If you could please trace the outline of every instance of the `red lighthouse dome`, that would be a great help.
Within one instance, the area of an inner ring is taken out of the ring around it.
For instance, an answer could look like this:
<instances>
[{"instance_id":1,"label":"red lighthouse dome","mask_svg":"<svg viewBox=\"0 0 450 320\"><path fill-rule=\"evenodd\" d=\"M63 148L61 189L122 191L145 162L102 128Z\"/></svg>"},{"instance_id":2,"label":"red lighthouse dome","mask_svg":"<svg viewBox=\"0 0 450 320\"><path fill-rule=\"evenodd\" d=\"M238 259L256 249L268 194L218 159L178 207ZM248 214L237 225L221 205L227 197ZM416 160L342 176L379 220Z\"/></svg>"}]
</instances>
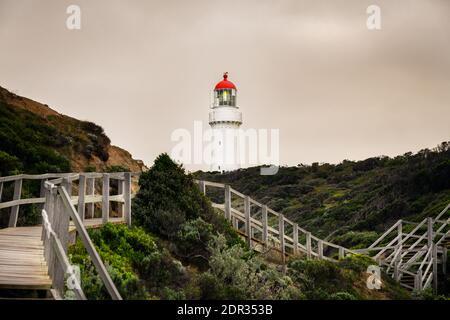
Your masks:
<instances>
[{"instance_id":1,"label":"red lighthouse dome","mask_svg":"<svg viewBox=\"0 0 450 320\"><path fill-rule=\"evenodd\" d=\"M230 81L227 80L228 76L228 72L225 72L223 75L223 80L216 84L215 89L215 90L226 89L235 89L236 91L236 86Z\"/></svg>"}]
</instances>

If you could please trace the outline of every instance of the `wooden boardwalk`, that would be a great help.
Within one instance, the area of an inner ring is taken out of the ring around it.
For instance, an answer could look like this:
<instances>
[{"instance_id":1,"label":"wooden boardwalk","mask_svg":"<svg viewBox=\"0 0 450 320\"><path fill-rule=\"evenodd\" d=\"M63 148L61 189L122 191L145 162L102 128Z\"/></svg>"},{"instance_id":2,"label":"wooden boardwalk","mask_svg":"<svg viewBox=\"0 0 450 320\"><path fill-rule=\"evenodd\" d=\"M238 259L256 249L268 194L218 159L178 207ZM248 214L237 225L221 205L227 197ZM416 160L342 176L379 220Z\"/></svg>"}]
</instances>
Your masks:
<instances>
[{"instance_id":1,"label":"wooden boardwalk","mask_svg":"<svg viewBox=\"0 0 450 320\"><path fill-rule=\"evenodd\" d=\"M41 239L42 227L37 226L35 227L28 227L8 228L0 230L0 288L17 289L30 289L49 290L53 284L48 274L48 267L44 257L44 245Z\"/></svg>"},{"instance_id":2,"label":"wooden boardwalk","mask_svg":"<svg viewBox=\"0 0 450 320\"><path fill-rule=\"evenodd\" d=\"M15 289L25 289L48 290L52 287L52 281L49 276L49 270L44 255L44 244L42 240L42 226L34 226L32 227L20 227L0 229L0 288ZM84 224L86 228L96 228L101 227L103 223L101 218L85 220ZM121 224L125 223L122 217L110 218L109 222L115 224ZM69 226L69 232L75 232L76 229L72 222Z\"/></svg>"}]
</instances>

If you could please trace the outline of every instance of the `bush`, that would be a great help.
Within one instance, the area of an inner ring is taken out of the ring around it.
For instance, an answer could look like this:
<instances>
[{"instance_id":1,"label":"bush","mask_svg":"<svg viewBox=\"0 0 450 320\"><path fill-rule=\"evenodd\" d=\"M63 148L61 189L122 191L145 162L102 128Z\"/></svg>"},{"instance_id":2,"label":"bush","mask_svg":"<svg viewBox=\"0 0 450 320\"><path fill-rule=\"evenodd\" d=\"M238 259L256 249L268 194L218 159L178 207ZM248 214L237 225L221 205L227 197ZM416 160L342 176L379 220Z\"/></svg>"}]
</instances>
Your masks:
<instances>
[{"instance_id":1,"label":"bush","mask_svg":"<svg viewBox=\"0 0 450 320\"><path fill-rule=\"evenodd\" d=\"M332 294L330 297L331 300L356 300L356 297L353 295L347 292L339 292Z\"/></svg>"},{"instance_id":2,"label":"bush","mask_svg":"<svg viewBox=\"0 0 450 320\"><path fill-rule=\"evenodd\" d=\"M267 264L258 256L238 245L230 247L226 246L226 239L220 235L211 240L209 247L211 254L209 262L210 270L201 275L199 279L199 285L201 289L201 299L208 299L298 299L303 297L300 291L295 286L291 278L283 274Z\"/></svg>"},{"instance_id":3,"label":"bush","mask_svg":"<svg viewBox=\"0 0 450 320\"><path fill-rule=\"evenodd\" d=\"M131 229L124 225L105 224L102 228L90 231L90 236L95 245L100 256L107 266L108 272L123 298L128 299L146 299L148 296L143 285L138 276L135 270L145 258L154 253L157 249L153 238L147 234L141 229L137 228ZM72 263L80 266L82 287L87 297L91 299L109 299L110 297L95 269L94 265L90 259L81 241L79 239L74 246L70 247L70 258Z\"/></svg>"},{"instance_id":4,"label":"bush","mask_svg":"<svg viewBox=\"0 0 450 320\"><path fill-rule=\"evenodd\" d=\"M213 225L211 231L222 233L225 235L229 243L240 243L241 241L229 222L222 216L216 213L211 206L210 202L200 191L197 185L195 184L191 175L186 173L183 167L173 162L167 154L161 154L155 161L153 166L148 171L141 174L139 181L140 189L133 202L133 213L135 224L141 226L146 230L163 237L165 239L175 240L183 228L192 227L192 224L185 224L192 220L201 219L196 221L197 227L200 227L200 221ZM202 249L206 250L206 244L204 244Z\"/></svg>"}]
</instances>

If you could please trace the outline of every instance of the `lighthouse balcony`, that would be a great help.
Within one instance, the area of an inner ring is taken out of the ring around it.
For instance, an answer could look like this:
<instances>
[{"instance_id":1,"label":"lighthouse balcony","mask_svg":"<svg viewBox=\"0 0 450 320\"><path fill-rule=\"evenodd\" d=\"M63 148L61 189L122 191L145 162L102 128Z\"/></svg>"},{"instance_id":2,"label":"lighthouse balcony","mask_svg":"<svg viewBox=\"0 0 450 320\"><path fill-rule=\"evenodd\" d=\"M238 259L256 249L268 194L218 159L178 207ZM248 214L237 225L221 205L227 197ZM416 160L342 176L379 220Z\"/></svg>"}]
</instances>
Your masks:
<instances>
[{"instance_id":1,"label":"lighthouse balcony","mask_svg":"<svg viewBox=\"0 0 450 320\"><path fill-rule=\"evenodd\" d=\"M242 113L235 108L233 107L229 107L227 108L213 109L209 114L209 122L210 124L214 123L227 122L231 122L241 124L242 122Z\"/></svg>"}]
</instances>

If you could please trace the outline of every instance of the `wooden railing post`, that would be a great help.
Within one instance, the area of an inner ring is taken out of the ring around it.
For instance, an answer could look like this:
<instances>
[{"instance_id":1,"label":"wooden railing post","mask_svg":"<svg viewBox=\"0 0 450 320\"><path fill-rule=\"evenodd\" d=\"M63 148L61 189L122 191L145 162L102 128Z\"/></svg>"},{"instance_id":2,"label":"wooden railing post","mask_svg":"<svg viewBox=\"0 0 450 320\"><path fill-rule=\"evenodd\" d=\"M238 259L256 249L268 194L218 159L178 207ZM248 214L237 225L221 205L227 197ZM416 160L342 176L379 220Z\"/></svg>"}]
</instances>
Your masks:
<instances>
[{"instance_id":1,"label":"wooden railing post","mask_svg":"<svg viewBox=\"0 0 450 320\"><path fill-rule=\"evenodd\" d=\"M46 201L44 207L46 211L50 225L53 227L55 223L55 213L57 202L57 188L49 186L46 192ZM43 237L45 253L45 258L47 262L48 268L48 273L53 280L54 272L54 265L56 257L52 248L51 238L49 234L47 234L43 229Z\"/></svg>"},{"instance_id":2,"label":"wooden railing post","mask_svg":"<svg viewBox=\"0 0 450 320\"><path fill-rule=\"evenodd\" d=\"M125 182L124 179L118 179L118 194L124 196L124 186ZM124 218L124 214L123 216L124 210L124 202L119 202L117 208L118 208L118 212L119 216Z\"/></svg>"},{"instance_id":3,"label":"wooden railing post","mask_svg":"<svg viewBox=\"0 0 450 320\"><path fill-rule=\"evenodd\" d=\"M340 246L339 247L339 258L340 260L345 258L345 256L344 247Z\"/></svg>"},{"instance_id":4,"label":"wooden railing post","mask_svg":"<svg viewBox=\"0 0 450 320\"><path fill-rule=\"evenodd\" d=\"M59 188L56 200L56 207L54 213L54 217L52 225L54 231L62 246L64 253L67 254L68 245L69 237L69 228L70 214L63 201L61 193L61 189L64 189L68 194L67 189L71 187L71 182L68 178L64 178L61 185L60 190ZM54 278L52 279L55 287L60 293L64 292L65 275L66 271L61 265L56 257L55 257L53 262Z\"/></svg>"},{"instance_id":5,"label":"wooden railing post","mask_svg":"<svg viewBox=\"0 0 450 320\"><path fill-rule=\"evenodd\" d=\"M396 256L394 263L394 280L398 282L399 280L399 261L397 257Z\"/></svg>"},{"instance_id":6,"label":"wooden railing post","mask_svg":"<svg viewBox=\"0 0 450 320\"><path fill-rule=\"evenodd\" d=\"M67 192L70 198L72 195L72 181L70 175L68 174L66 178L63 179L63 185L64 183ZM65 180L67 181L64 182L64 180Z\"/></svg>"},{"instance_id":7,"label":"wooden railing post","mask_svg":"<svg viewBox=\"0 0 450 320\"><path fill-rule=\"evenodd\" d=\"M297 255L298 253L298 224L295 223L293 226L293 251L294 255Z\"/></svg>"},{"instance_id":8,"label":"wooden railing post","mask_svg":"<svg viewBox=\"0 0 450 320\"><path fill-rule=\"evenodd\" d=\"M86 176L82 174L80 174L79 179L78 198L78 203L77 210L78 208L78 213L82 221L85 219L85 203L86 183Z\"/></svg>"},{"instance_id":9,"label":"wooden railing post","mask_svg":"<svg viewBox=\"0 0 450 320\"><path fill-rule=\"evenodd\" d=\"M102 193L102 223L105 224L109 221L109 207L110 183L110 177L109 173L105 173L103 174Z\"/></svg>"},{"instance_id":10,"label":"wooden railing post","mask_svg":"<svg viewBox=\"0 0 450 320\"><path fill-rule=\"evenodd\" d=\"M225 218L230 221L231 219L231 188L229 185L225 185L224 192L224 203L225 209L224 207L225 214Z\"/></svg>"},{"instance_id":11,"label":"wooden railing post","mask_svg":"<svg viewBox=\"0 0 450 320\"><path fill-rule=\"evenodd\" d=\"M442 271L445 276L447 273L447 261L448 259L447 254L448 256L447 247L445 246L441 249L443 249L442 256Z\"/></svg>"},{"instance_id":12,"label":"wooden railing post","mask_svg":"<svg viewBox=\"0 0 450 320\"><path fill-rule=\"evenodd\" d=\"M281 214L279 214L279 234L280 248L282 256L282 261L284 265L285 263L285 247L284 228L284 216Z\"/></svg>"},{"instance_id":13,"label":"wooden railing post","mask_svg":"<svg viewBox=\"0 0 450 320\"><path fill-rule=\"evenodd\" d=\"M402 248L402 239L403 231L402 233L403 227L402 229L403 225L402 220L399 220L399 223L397 227L397 231L398 243L400 247L400 251Z\"/></svg>"},{"instance_id":14,"label":"wooden railing post","mask_svg":"<svg viewBox=\"0 0 450 320\"><path fill-rule=\"evenodd\" d=\"M17 223L18 216L19 210L20 205L16 205L11 208L9 223L9 227L16 227ZM20 200L21 196L22 183L22 179L17 179L16 181L15 179L13 200Z\"/></svg>"},{"instance_id":15,"label":"wooden railing post","mask_svg":"<svg viewBox=\"0 0 450 320\"><path fill-rule=\"evenodd\" d=\"M319 259L323 259L323 240L318 240L318 257Z\"/></svg>"},{"instance_id":16,"label":"wooden railing post","mask_svg":"<svg viewBox=\"0 0 450 320\"><path fill-rule=\"evenodd\" d=\"M123 214L125 221L130 228L131 226L132 221L131 212L131 174L130 172L126 172L125 174L124 172L124 187L123 191L124 199L124 212Z\"/></svg>"},{"instance_id":17,"label":"wooden railing post","mask_svg":"<svg viewBox=\"0 0 450 320\"><path fill-rule=\"evenodd\" d=\"M418 271L415 276L414 289L417 292L421 292L422 290L422 270L418 270Z\"/></svg>"},{"instance_id":18,"label":"wooden railing post","mask_svg":"<svg viewBox=\"0 0 450 320\"><path fill-rule=\"evenodd\" d=\"M199 181L199 187L201 192L205 195L206 195L206 188L205 181Z\"/></svg>"},{"instance_id":19,"label":"wooden railing post","mask_svg":"<svg viewBox=\"0 0 450 320\"><path fill-rule=\"evenodd\" d=\"M86 185L86 194L90 196L94 196L95 194L95 178L87 178ZM88 203L87 206L87 217L92 218L90 219L94 218L94 214L95 204L93 203Z\"/></svg>"},{"instance_id":20,"label":"wooden railing post","mask_svg":"<svg viewBox=\"0 0 450 320\"><path fill-rule=\"evenodd\" d=\"M433 243L433 219L430 217L428 217L427 220L427 238L428 248L431 248Z\"/></svg>"},{"instance_id":21,"label":"wooden railing post","mask_svg":"<svg viewBox=\"0 0 450 320\"><path fill-rule=\"evenodd\" d=\"M306 235L306 244L307 258L310 259L312 255L311 251L312 251L311 233L312 232L307 232Z\"/></svg>"},{"instance_id":22,"label":"wooden railing post","mask_svg":"<svg viewBox=\"0 0 450 320\"><path fill-rule=\"evenodd\" d=\"M432 260L433 266L432 265L433 270L433 290L434 294L437 294L438 286L438 253L437 249L438 249L437 245L433 243L432 245L433 247L432 257L433 261Z\"/></svg>"},{"instance_id":23,"label":"wooden railing post","mask_svg":"<svg viewBox=\"0 0 450 320\"><path fill-rule=\"evenodd\" d=\"M252 248L252 244L251 221L250 204L250 200L248 196L245 196L244 201L245 224L245 231L247 238L247 242L250 248L251 246Z\"/></svg>"},{"instance_id":24,"label":"wooden railing post","mask_svg":"<svg viewBox=\"0 0 450 320\"><path fill-rule=\"evenodd\" d=\"M42 179L40 182L40 198L44 198L46 193L45 182L46 184L47 179ZM37 206L38 208L38 210L42 210L44 208L44 204L41 204Z\"/></svg>"},{"instance_id":25,"label":"wooden railing post","mask_svg":"<svg viewBox=\"0 0 450 320\"><path fill-rule=\"evenodd\" d=\"M267 220L268 207L265 205L263 205L262 210L262 241L265 246L268 246L268 218Z\"/></svg>"}]
</instances>

